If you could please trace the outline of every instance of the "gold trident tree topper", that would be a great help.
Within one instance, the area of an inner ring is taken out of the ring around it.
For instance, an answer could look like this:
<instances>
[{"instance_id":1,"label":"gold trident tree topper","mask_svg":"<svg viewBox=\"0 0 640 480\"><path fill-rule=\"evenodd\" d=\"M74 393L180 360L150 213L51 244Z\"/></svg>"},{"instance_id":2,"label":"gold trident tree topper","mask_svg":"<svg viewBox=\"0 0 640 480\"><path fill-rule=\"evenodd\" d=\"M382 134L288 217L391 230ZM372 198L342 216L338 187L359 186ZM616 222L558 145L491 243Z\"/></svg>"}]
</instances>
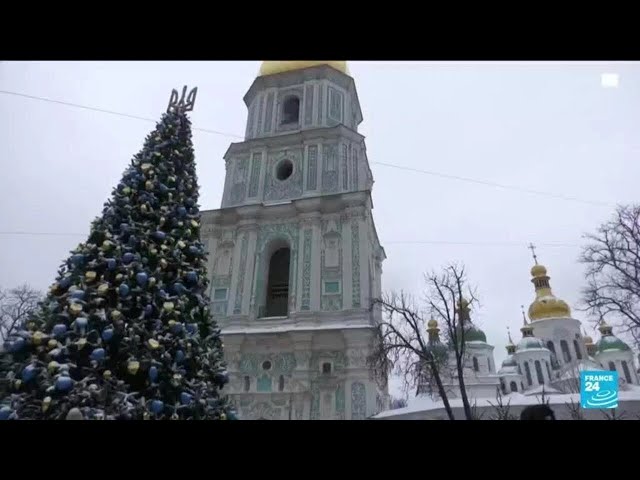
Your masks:
<instances>
[{"instance_id":1,"label":"gold trident tree topper","mask_svg":"<svg viewBox=\"0 0 640 480\"><path fill-rule=\"evenodd\" d=\"M170 100L167 109L167 113L174 112L179 113L183 113L188 112L193 110L196 97L197 93L197 87L193 88L187 96L187 86L183 86L181 97L176 89L172 89Z\"/></svg>"}]
</instances>

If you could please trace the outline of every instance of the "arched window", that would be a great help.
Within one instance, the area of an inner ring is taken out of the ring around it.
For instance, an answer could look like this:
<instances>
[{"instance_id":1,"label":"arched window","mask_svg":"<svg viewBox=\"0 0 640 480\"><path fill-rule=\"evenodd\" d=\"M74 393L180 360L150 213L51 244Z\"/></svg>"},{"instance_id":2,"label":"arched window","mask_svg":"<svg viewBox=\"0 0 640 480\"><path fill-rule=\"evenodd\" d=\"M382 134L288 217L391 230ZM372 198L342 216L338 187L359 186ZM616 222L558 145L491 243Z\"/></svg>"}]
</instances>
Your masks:
<instances>
[{"instance_id":1,"label":"arched window","mask_svg":"<svg viewBox=\"0 0 640 480\"><path fill-rule=\"evenodd\" d=\"M269 264L267 287L267 293L265 317L287 316L288 312L289 282L290 256L290 249L286 247L275 251L271 257Z\"/></svg>"},{"instance_id":2,"label":"arched window","mask_svg":"<svg viewBox=\"0 0 640 480\"><path fill-rule=\"evenodd\" d=\"M501 377L500 382L500 388L503 394L506 394L506 388L504 380Z\"/></svg>"},{"instance_id":3,"label":"arched window","mask_svg":"<svg viewBox=\"0 0 640 480\"><path fill-rule=\"evenodd\" d=\"M615 363L613 361L609 361L608 366L610 371L616 371Z\"/></svg>"},{"instance_id":4,"label":"arched window","mask_svg":"<svg viewBox=\"0 0 640 480\"><path fill-rule=\"evenodd\" d=\"M549 364L545 359L545 363L549 379L551 379L551 373L549 365Z\"/></svg>"},{"instance_id":5,"label":"arched window","mask_svg":"<svg viewBox=\"0 0 640 480\"><path fill-rule=\"evenodd\" d=\"M535 360L535 367L537 378L538 383L540 384L544 384L544 380L543 373L540 361L539 360Z\"/></svg>"},{"instance_id":6,"label":"arched window","mask_svg":"<svg viewBox=\"0 0 640 480\"><path fill-rule=\"evenodd\" d=\"M478 372L479 370L479 365L477 357L474 356L472 360L473 360L473 368L475 372Z\"/></svg>"},{"instance_id":7,"label":"arched window","mask_svg":"<svg viewBox=\"0 0 640 480\"><path fill-rule=\"evenodd\" d=\"M282 392L284 389L284 376L282 375L279 376L278 387L278 391Z\"/></svg>"},{"instance_id":8,"label":"arched window","mask_svg":"<svg viewBox=\"0 0 640 480\"><path fill-rule=\"evenodd\" d=\"M332 370L332 367L330 362L324 362L322 365L322 373L326 375L330 375Z\"/></svg>"},{"instance_id":9,"label":"arched window","mask_svg":"<svg viewBox=\"0 0 640 480\"><path fill-rule=\"evenodd\" d=\"M517 392L518 390L517 385L515 381L511 381L510 384L511 393L512 392Z\"/></svg>"},{"instance_id":10,"label":"arched window","mask_svg":"<svg viewBox=\"0 0 640 480\"><path fill-rule=\"evenodd\" d=\"M567 363L571 362L571 355L569 349L568 344L565 339L560 341L564 362Z\"/></svg>"},{"instance_id":11,"label":"arched window","mask_svg":"<svg viewBox=\"0 0 640 480\"><path fill-rule=\"evenodd\" d=\"M298 97L294 96L290 96L285 99L283 106L282 124L298 123L299 119L300 101Z\"/></svg>"},{"instance_id":12,"label":"arched window","mask_svg":"<svg viewBox=\"0 0 640 480\"><path fill-rule=\"evenodd\" d=\"M245 376L244 379L244 391L247 392L250 390L250 385L251 383L250 378L249 376Z\"/></svg>"},{"instance_id":13,"label":"arched window","mask_svg":"<svg viewBox=\"0 0 640 480\"><path fill-rule=\"evenodd\" d=\"M552 341L548 341L547 343L547 347L551 352L554 355L556 355L555 346L553 342Z\"/></svg>"},{"instance_id":14,"label":"arched window","mask_svg":"<svg viewBox=\"0 0 640 480\"><path fill-rule=\"evenodd\" d=\"M631 384L632 382L631 374L626 361L623 361L621 362L622 366L626 381Z\"/></svg>"},{"instance_id":15,"label":"arched window","mask_svg":"<svg viewBox=\"0 0 640 480\"><path fill-rule=\"evenodd\" d=\"M520 364L517 364L518 371L519 375L522 375L522 371L521 366Z\"/></svg>"},{"instance_id":16,"label":"arched window","mask_svg":"<svg viewBox=\"0 0 640 480\"><path fill-rule=\"evenodd\" d=\"M532 384L532 378L530 368L528 362L525 362L524 364L527 382L530 387Z\"/></svg>"},{"instance_id":17,"label":"arched window","mask_svg":"<svg viewBox=\"0 0 640 480\"><path fill-rule=\"evenodd\" d=\"M579 341L574 339L573 341L577 359L580 360L582 359L582 354L579 347Z\"/></svg>"}]
</instances>

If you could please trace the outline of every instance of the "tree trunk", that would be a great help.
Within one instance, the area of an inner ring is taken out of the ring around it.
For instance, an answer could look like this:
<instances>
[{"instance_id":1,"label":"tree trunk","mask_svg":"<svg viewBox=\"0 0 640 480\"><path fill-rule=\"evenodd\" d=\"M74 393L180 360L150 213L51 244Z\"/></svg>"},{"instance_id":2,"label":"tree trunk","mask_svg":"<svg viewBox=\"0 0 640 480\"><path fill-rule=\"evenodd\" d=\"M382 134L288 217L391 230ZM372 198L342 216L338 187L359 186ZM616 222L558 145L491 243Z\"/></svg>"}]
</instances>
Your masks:
<instances>
[{"instance_id":1,"label":"tree trunk","mask_svg":"<svg viewBox=\"0 0 640 480\"><path fill-rule=\"evenodd\" d=\"M445 390L440 377L438 369L435 365L431 365L433 375L436 382L439 394L443 401L444 407L450 420L456 420L452 410Z\"/></svg>"}]
</instances>

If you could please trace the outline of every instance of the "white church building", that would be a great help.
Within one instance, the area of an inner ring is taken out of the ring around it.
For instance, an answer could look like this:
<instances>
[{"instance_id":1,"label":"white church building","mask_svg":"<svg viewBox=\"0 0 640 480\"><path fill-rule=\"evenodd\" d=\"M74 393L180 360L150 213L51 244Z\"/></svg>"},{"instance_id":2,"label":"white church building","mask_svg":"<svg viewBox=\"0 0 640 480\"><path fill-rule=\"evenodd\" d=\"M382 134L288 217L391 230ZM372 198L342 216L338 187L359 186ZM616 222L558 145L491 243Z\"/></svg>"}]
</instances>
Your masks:
<instances>
[{"instance_id":1,"label":"white church building","mask_svg":"<svg viewBox=\"0 0 640 480\"><path fill-rule=\"evenodd\" d=\"M263 62L259 74L244 97L248 112L245 141L231 144L225 156L226 172L221 209L202 212L202 239L209 252L212 310L222 330L231 383L226 389L236 406L239 419L300 420L365 419L387 407L387 393L372 380L366 365L379 312L370 311L371 298L381 295L382 263L386 255L379 242L372 215L372 177L363 136L357 130L363 118L354 81L347 71L346 61L329 62Z\"/></svg>"},{"instance_id":2,"label":"white church building","mask_svg":"<svg viewBox=\"0 0 640 480\"><path fill-rule=\"evenodd\" d=\"M530 270L535 291L535 297L528 310L529 322L523 312L522 338L515 344L509 333L506 357L499 369L494 368L493 346L489 345L483 331L472 324L467 303L458 306L459 315L471 326L465 332L466 349L464 376L465 390L473 407L490 419L498 400L498 393L516 416L528 405L548 401L559 419L570 419L570 405L580 405L580 371L617 371L619 380L619 395L618 410L630 419L640 419L640 369L635 367L633 352L627 344L613 334L613 328L602 321L599 326L600 338L595 344L591 337L581 335L581 322L573 317L569 305L552 293L546 268L537 264ZM430 386L420 385L417 396L410 399L407 407L378 413L374 419L447 419L443 403ZM457 377L451 374L446 380L447 396L457 418L464 418ZM447 348L440 340L437 322L432 319L428 324L430 345L435 348ZM600 410L584 409L583 414L586 419L605 418Z\"/></svg>"}]
</instances>

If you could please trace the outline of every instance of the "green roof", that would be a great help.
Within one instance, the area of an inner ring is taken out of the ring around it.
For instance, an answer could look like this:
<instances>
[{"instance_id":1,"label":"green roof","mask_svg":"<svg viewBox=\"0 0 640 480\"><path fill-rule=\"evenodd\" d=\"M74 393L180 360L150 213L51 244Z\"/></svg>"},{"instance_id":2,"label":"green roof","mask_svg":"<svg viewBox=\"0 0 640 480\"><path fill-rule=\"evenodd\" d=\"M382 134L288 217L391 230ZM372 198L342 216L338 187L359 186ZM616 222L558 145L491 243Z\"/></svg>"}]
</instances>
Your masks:
<instances>
[{"instance_id":1,"label":"green roof","mask_svg":"<svg viewBox=\"0 0 640 480\"><path fill-rule=\"evenodd\" d=\"M623 341L613 335L604 336L596 343L597 351L600 352L612 350L625 351L629 351L630 347Z\"/></svg>"}]
</instances>

